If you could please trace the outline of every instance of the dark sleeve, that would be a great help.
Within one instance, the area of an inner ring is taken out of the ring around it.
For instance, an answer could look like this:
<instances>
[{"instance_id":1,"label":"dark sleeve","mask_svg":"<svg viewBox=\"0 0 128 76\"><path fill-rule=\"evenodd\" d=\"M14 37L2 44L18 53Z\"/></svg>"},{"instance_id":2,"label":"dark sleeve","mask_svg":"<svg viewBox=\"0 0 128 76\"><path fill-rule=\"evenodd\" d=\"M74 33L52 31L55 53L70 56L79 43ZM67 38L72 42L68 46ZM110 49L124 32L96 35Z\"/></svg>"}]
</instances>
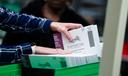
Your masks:
<instances>
[{"instance_id":1,"label":"dark sleeve","mask_svg":"<svg viewBox=\"0 0 128 76\"><path fill-rule=\"evenodd\" d=\"M44 33L46 33L50 31L50 25L52 21L44 18L43 19L38 17L35 17L31 15L23 14L16 13L4 8L0 7L0 28L6 31L15 32L30 32L35 30L39 30L43 32Z\"/></svg>"},{"instance_id":2,"label":"dark sleeve","mask_svg":"<svg viewBox=\"0 0 128 76\"><path fill-rule=\"evenodd\" d=\"M32 52L31 45L27 43L24 44L15 46L11 46L7 45L9 46L5 45L0 45L0 64L7 63L14 63L20 60L21 60L21 56L24 54L32 54Z\"/></svg>"}]
</instances>

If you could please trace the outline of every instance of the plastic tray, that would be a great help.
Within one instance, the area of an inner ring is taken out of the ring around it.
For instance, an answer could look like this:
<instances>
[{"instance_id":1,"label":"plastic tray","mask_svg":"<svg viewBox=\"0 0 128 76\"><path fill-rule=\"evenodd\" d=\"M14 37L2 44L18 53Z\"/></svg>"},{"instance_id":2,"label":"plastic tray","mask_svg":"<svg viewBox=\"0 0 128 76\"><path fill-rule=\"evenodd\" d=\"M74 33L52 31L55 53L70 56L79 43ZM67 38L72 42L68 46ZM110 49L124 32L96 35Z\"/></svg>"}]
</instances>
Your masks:
<instances>
[{"instance_id":1,"label":"plastic tray","mask_svg":"<svg viewBox=\"0 0 128 76\"><path fill-rule=\"evenodd\" d=\"M6 65L0 66L0 76L21 76L21 68L20 64L9 64L11 65Z\"/></svg>"}]
</instances>

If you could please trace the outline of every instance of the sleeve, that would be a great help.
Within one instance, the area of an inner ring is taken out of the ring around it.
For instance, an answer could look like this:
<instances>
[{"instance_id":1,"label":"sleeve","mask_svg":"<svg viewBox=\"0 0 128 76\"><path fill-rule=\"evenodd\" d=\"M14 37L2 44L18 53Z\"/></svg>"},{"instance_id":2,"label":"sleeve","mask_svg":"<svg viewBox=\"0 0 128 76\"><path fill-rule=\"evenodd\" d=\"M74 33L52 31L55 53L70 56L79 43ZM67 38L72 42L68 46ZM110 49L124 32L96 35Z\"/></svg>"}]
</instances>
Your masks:
<instances>
[{"instance_id":1,"label":"sleeve","mask_svg":"<svg viewBox=\"0 0 128 76\"><path fill-rule=\"evenodd\" d=\"M9 63L14 63L21 60L21 56L24 54L32 54L31 44L27 43L24 43L24 44L13 46L11 46L7 45L9 46L5 45L0 45L0 64Z\"/></svg>"},{"instance_id":2,"label":"sleeve","mask_svg":"<svg viewBox=\"0 0 128 76\"><path fill-rule=\"evenodd\" d=\"M47 33L51 31L50 29L50 25L52 21L47 19L43 18L36 17L31 15L23 14L16 13L2 7L0 7L0 28L4 30L4 31L15 32L31 32L37 30L39 30L43 32L43 33Z\"/></svg>"}]
</instances>

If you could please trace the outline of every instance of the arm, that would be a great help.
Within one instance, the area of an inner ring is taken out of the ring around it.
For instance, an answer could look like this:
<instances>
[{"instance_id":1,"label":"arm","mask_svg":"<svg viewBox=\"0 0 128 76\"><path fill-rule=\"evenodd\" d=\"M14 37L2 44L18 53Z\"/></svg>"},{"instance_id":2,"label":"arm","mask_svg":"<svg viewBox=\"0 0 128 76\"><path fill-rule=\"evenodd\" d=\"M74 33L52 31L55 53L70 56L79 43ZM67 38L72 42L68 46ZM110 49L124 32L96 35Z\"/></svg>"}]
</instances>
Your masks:
<instances>
[{"instance_id":1,"label":"arm","mask_svg":"<svg viewBox=\"0 0 128 76\"><path fill-rule=\"evenodd\" d=\"M0 64L9 63L13 63L19 60L20 60L21 56L24 54L32 54L32 52L31 45L27 43L23 44L14 46L9 46L5 45L7 46L3 45L0 45Z\"/></svg>"},{"instance_id":2,"label":"arm","mask_svg":"<svg viewBox=\"0 0 128 76\"><path fill-rule=\"evenodd\" d=\"M38 18L31 15L21 14L15 13L4 8L0 7L0 28L6 30L4 31L8 31L11 32L9 31L14 32L30 32L35 30L39 30L45 33L45 32L49 32L50 30L50 25L52 21L44 18L42 19L43 18Z\"/></svg>"},{"instance_id":3,"label":"arm","mask_svg":"<svg viewBox=\"0 0 128 76\"><path fill-rule=\"evenodd\" d=\"M83 26L81 24L67 23L52 22L52 21L45 19L39 18L32 16L24 14L20 14L12 12L4 8L0 7L0 28L6 30L4 31L17 32L27 32L25 33L30 32L36 30L41 30L43 33L48 32L51 30L54 31L60 32L65 34L67 38L71 41L73 40L69 32L68 31L68 30L73 29L79 28ZM31 45L27 44L28 45L24 44L26 45L10 46L12 47L8 46L0 46L0 62L6 61L5 62L18 60L19 59L21 58L21 55L26 54L32 54L32 52ZM40 54L66 54L71 52L65 52L64 50L60 49L54 49L41 47L37 46L35 49L35 53Z\"/></svg>"},{"instance_id":4,"label":"arm","mask_svg":"<svg viewBox=\"0 0 128 76\"><path fill-rule=\"evenodd\" d=\"M0 29L2 29L6 31L13 32L27 32L25 33L37 30L43 31L41 32L46 33L50 32L50 30L59 32L64 33L69 40L72 40L71 36L68 31L70 29L74 29L82 27L82 25L81 24L67 23L53 22L50 20L43 18L41 18L35 17L31 15L21 14L15 13L4 8L0 7Z\"/></svg>"},{"instance_id":5,"label":"arm","mask_svg":"<svg viewBox=\"0 0 128 76\"><path fill-rule=\"evenodd\" d=\"M32 54L33 53L32 49L33 50L31 47L31 45L27 43L23 44L14 46L9 46L1 45L0 48L0 64L10 63L14 63L21 60L21 56L25 54ZM34 53L37 54L46 54L44 55L49 54L69 54L72 52L68 51L64 51L61 49L55 49L43 47L38 46L34 46L34 51L35 49Z\"/></svg>"}]
</instances>

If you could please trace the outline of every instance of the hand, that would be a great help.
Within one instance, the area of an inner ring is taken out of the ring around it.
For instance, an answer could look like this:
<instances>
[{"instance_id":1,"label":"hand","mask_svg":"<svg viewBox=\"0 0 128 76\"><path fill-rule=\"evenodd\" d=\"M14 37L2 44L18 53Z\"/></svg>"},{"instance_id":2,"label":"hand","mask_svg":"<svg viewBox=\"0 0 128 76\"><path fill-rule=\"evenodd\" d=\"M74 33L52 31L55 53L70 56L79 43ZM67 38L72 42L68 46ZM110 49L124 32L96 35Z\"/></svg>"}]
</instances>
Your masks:
<instances>
[{"instance_id":1,"label":"hand","mask_svg":"<svg viewBox=\"0 0 128 76\"><path fill-rule=\"evenodd\" d=\"M75 29L82 27L84 27L80 24L72 23L62 23L56 22L52 22L51 25L51 29L54 31L61 32L59 33L64 33L64 34L68 39L69 41L73 41L73 39L68 31L68 30Z\"/></svg>"},{"instance_id":2,"label":"hand","mask_svg":"<svg viewBox=\"0 0 128 76\"><path fill-rule=\"evenodd\" d=\"M46 54L44 55L49 54L71 54L73 52L70 51L59 49L48 48L44 47L36 46L35 49L35 54Z\"/></svg>"}]
</instances>

